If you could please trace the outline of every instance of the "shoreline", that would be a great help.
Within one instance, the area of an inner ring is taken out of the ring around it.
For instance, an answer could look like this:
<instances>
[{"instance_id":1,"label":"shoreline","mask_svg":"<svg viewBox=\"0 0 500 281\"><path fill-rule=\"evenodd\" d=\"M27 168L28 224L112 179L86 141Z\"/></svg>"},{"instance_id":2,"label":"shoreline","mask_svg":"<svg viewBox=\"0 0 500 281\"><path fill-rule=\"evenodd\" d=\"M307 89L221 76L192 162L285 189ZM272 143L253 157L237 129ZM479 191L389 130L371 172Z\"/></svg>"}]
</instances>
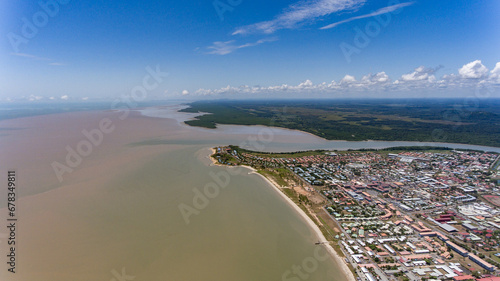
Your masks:
<instances>
[{"instance_id":1,"label":"shoreline","mask_svg":"<svg viewBox=\"0 0 500 281\"><path fill-rule=\"evenodd\" d=\"M486 152L498 152L500 145L496 144L481 143L473 143L463 142L464 139L457 140L462 142L456 142L448 143L430 139L428 140L418 140L418 138L411 140L390 140L378 139L364 138L360 140L333 139L329 139L323 136L318 135L314 133L303 130L291 128L284 126L280 126L276 124L271 124L272 120L270 124L252 124L222 123L214 123L215 127L213 128L202 125L195 125L187 124L188 126L209 129L221 129L222 126L241 126L262 128L275 129L279 129L306 134L319 140L322 142L361 142L359 143L368 142L366 143L375 142L411 142L418 146L440 146L444 144L446 147L453 148L459 148L456 146L464 146L464 149L480 150ZM187 102L186 105L190 108L195 108L192 102ZM476 146L481 148L468 148L465 146ZM216 112L208 112L211 114L219 114ZM454 146L445 145L450 144ZM470 125L471 123L466 123Z\"/></svg>"},{"instance_id":2,"label":"shoreline","mask_svg":"<svg viewBox=\"0 0 500 281\"><path fill-rule=\"evenodd\" d=\"M219 162L217 161L211 156L217 153L216 148L215 150L212 146L210 149L211 150L211 154L208 155L208 157L211 161L213 165L219 166L223 166L228 167L230 166L219 164L221 163L217 163Z\"/></svg>"},{"instance_id":3,"label":"shoreline","mask_svg":"<svg viewBox=\"0 0 500 281\"><path fill-rule=\"evenodd\" d=\"M249 166L243 165L241 166L248 168L252 171L250 174L255 174L259 176L265 180L288 204L291 207L297 212L308 225L315 234L319 241L325 246L327 251L337 263L344 274L350 281L356 281L355 277L352 272L348 267L343 258L340 257L330 244L330 242L326 239L321 231L314 221L294 202L287 196L282 192L277 183L261 174L257 172L257 170Z\"/></svg>"},{"instance_id":4,"label":"shoreline","mask_svg":"<svg viewBox=\"0 0 500 281\"><path fill-rule=\"evenodd\" d=\"M282 191L278 184L273 180L268 178L261 174L254 168L250 166L245 165L241 165L238 167L244 167L250 170L250 174L254 174L259 176L266 181L266 183L270 186L285 200L287 204L295 210L306 223L309 227L315 234L319 241L325 246L327 251L342 271L345 276L350 281L355 281L356 279L352 272L347 265L343 258L339 256L337 252L333 248L323 234L316 223L294 202L285 194ZM214 148L210 148L212 153L208 157L212 160L212 164L218 166L231 167L229 166L220 164L211 156L217 152Z\"/></svg>"},{"instance_id":5,"label":"shoreline","mask_svg":"<svg viewBox=\"0 0 500 281\"><path fill-rule=\"evenodd\" d=\"M296 129L292 129L284 127L271 126L265 125L252 125L230 124L222 124L216 123L216 128L208 128L201 126L195 126L179 122L191 129L214 130L221 129L225 126L228 126L264 128L274 130L280 130L298 133L311 137L319 141L319 145L327 143L336 144L334 143L342 144L346 143L359 144L359 147L321 147L311 148L305 150L313 150L317 149L345 151L351 149L357 150L362 149L381 149L393 147L408 146L419 146L446 147L452 149L466 149L477 150L485 152L493 152L500 153L500 147L476 144L439 142L429 141L392 140L379 140L369 139L353 141L349 140L340 140L336 139L330 140L316 135L312 133ZM374 143L384 143L388 144L380 147L369 147L364 145ZM199 112L198 114L204 115L213 113ZM162 107L160 106L153 106L149 107L145 107L145 109L149 108ZM297 150L280 151L278 152L293 152ZM191 106L188 104L181 104L178 106ZM170 118L168 117L154 117L148 116L152 118ZM177 113L187 113L185 112L174 112ZM184 121L192 120L191 118ZM405 143L403 144L397 144L399 143Z\"/></svg>"}]
</instances>

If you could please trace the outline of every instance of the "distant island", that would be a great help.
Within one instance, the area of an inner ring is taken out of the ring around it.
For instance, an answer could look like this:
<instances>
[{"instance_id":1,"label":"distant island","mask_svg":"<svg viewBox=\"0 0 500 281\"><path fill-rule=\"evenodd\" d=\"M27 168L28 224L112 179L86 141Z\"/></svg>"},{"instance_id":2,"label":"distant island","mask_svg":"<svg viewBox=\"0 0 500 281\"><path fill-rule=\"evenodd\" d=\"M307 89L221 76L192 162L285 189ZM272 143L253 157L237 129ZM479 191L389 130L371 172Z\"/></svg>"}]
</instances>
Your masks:
<instances>
[{"instance_id":1,"label":"distant island","mask_svg":"<svg viewBox=\"0 0 500 281\"><path fill-rule=\"evenodd\" d=\"M209 128L216 128L216 124L251 125L260 125L280 127L304 131L329 140L361 141L366 140L397 141L441 142L481 145L500 147L500 100L496 99L471 104L463 99L444 100L422 99L404 100L288 100L258 101L254 100L238 101L199 101L191 103L183 112L203 112L210 113L185 122L187 125Z\"/></svg>"}]
</instances>

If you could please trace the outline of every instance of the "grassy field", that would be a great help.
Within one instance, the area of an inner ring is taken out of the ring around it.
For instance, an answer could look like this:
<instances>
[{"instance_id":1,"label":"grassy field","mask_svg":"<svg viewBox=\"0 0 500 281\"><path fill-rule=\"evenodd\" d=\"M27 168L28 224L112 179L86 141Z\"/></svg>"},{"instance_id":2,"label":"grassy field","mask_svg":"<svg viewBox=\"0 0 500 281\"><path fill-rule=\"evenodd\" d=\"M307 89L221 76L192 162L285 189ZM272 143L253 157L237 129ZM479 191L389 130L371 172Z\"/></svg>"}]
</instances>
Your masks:
<instances>
[{"instance_id":1,"label":"grassy field","mask_svg":"<svg viewBox=\"0 0 500 281\"><path fill-rule=\"evenodd\" d=\"M186 121L188 125L210 128L215 128L217 124L256 125L274 126L305 131L330 140L349 140L353 141L370 140L438 142L447 142L482 145L500 147L500 100L490 100L472 108L465 106L463 100L371 100L367 101L355 100L333 100L309 101L201 101L192 103L191 107L182 111L189 112L208 112L213 114L199 116L196 120Z\"/></svg>"},{"instance_id":2,"label":"grassy field","mask_svg":"<svg viewBox=\"0 0 500 281\"><path fill-rule=\"evenodd\" d=\"M258 173L262 174L264 176L272 179L278 184L281 186L288 186L288 184L282 176L281 177L278 173L265 169L267 170L258 170Z\"/></svg>"}]
</instances>

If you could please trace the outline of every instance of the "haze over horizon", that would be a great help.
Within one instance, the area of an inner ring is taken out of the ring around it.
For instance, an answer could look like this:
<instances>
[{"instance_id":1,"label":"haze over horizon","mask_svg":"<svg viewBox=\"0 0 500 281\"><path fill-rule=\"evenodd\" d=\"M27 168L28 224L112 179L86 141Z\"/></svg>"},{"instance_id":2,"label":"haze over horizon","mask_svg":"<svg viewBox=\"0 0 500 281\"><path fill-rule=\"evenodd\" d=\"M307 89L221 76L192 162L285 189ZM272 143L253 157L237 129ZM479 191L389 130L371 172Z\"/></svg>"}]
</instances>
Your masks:
<instances>
[{"instance_id":1,"label":"haze over horizon","mask_svg":"<svg viewBox=\"0 0 500 281\"><path fill-rule=\"evenodd\" d=\"M500 23L497 19L500 9L499 1L368 1L364 0L262 1L221 0L209 1L168 1L146 4L134 1L109 2L100 0L89 3L65 0L20 1L0 3L0 31L4 35L0 50L2 65L0 69L0 101L65 101L110 99L133 93L142 95L146 99L269 98L347 98L372 97L376 98L485 97L500 97Z\"/></svg>"}]
</instances>

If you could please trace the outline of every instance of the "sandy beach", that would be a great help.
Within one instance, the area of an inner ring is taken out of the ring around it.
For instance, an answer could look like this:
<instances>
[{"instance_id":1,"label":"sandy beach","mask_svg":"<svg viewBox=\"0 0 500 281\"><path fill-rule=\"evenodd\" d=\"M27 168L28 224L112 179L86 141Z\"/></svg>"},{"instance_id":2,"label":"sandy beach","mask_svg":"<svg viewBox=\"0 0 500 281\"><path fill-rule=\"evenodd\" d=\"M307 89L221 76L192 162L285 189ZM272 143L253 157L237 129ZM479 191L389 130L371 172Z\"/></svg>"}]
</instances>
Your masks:
<instances>
[{"instance_id":1,"label":"sandy beach","mask_svg":"<svg viewBox=\"0 0 500 281\"><path fill-rule=\"evenodd\" d=\"M291 207L295 210L308 225L315 233L317 237L319 242L327 242L322 244L341 268L345 276L351 281L355 281L354 276L351 271L348 267L345 262L337 253L330 244L323 234L319 228L305 212L299 207L287 196L282 192L278 184L274 181L266 177L259 173L253 168L248 166L244 166L251 170L252 170L251 174L255 174L259 176L265 180L289 205Z\"/></svg>"}]
</instances>

